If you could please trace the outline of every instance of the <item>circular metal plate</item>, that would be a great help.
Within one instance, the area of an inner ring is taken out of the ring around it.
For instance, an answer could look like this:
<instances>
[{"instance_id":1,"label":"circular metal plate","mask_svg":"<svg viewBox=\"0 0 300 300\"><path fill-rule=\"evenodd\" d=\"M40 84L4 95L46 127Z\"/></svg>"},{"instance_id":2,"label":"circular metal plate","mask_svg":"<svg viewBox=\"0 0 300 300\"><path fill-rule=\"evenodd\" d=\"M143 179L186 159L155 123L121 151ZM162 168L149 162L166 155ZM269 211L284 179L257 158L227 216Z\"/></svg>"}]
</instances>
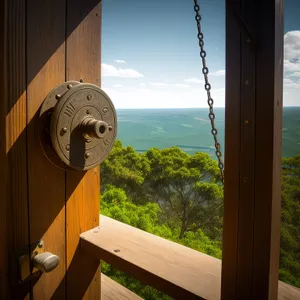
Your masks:
<instances>
[{"instance_id":1,"label":"circular metal plate","mask_svg":"<svg viewBox=\"0 0 300 300\"><path fill-rule=\"evenodd\" d=\"M61 98L63 94L67 92L71 86L73 87L81 83L80 82L74 81L66 82L55 88L48 94L43 103L40 110L38 127L40 143L42 149L45 155L52 164L59 168L64 169L72 169L66 165L60 158L57 154L52 145L52 142L50 132L51 117L55 106Z\"/></svg>"},{"instance_id":2,"label":"circular metal plate","mask_svg":"<svg viewBox=\"0 0 300 300\"><path fill-rule=\"evenodd\" d=\"M52 143L53 147L60 158L67 166L79 170L88 170L98 165L106 158L110 151L116 138L117 130L117 115L113 103L105 92L95 85L82 83L73 86L65 93L64 93L53 110L50 127ZM82 122L86 117L92 117L99 121L107 123L109 128L103 136L103 138L96 138L86 139L83 135L81 126Z\"/></svg>"}]
</instances>

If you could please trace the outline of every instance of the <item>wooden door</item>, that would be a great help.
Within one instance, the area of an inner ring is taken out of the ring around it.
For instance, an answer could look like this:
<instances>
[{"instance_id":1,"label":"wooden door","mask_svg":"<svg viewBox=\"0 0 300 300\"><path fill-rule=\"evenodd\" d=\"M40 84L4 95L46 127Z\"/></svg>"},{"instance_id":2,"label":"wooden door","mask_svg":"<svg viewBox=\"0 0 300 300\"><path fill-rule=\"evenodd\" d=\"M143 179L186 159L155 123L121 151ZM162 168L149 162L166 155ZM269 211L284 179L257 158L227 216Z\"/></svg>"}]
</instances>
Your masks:
<instances>
[{"instance_id":1,"label":"wooden door","mask_svg":"<svg viewBox=\"0 0 300 300\"><path fill-rule=\"evenodd\" d=\"M4 0L1 4L1 64L2 68L0 88L1 97L0 104L0 132L1 136L0 155L1 166L0 181L1 194L0 209L0 299L65 299L100 298L100 271L99 262L89 257L79 250L79 237L80 233L99 225L100 178L99 167L87 172L63 171L53 166L45 157L40 147L37 128L38 112L44 99L51 89L68 80L81 80L100 86L101 0ZM16 251L40 239L44 240L45 250L59 256L60 260L59 266L55 270L27 283L17 284L17 268Z\"/></svg>"}]
</instances>

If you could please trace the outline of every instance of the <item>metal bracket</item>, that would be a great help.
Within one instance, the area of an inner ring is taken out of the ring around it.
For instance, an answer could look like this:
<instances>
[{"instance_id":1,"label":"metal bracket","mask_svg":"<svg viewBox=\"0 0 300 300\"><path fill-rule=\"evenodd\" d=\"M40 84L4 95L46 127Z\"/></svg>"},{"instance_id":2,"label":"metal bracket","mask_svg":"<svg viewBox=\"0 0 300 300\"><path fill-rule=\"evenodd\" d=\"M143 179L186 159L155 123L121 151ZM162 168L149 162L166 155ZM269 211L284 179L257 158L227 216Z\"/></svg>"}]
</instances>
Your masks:
<instances>
[{"instance_id":1,"label":"metal bracket","mask_svg":"<svg viewBox=\"0 0 300 300\"><path fill-rule=\"evenodd\" d=\"M44 244L42 240L40 240L35 243L31 245L30 246L30 256L28 253L24 253L24 254L18 257L18 271L19 283L21 284L39 276L42 274L42 271L32 266L32 259L37 255L45 252L44 248Z\"/></svg>"}]
</instances>

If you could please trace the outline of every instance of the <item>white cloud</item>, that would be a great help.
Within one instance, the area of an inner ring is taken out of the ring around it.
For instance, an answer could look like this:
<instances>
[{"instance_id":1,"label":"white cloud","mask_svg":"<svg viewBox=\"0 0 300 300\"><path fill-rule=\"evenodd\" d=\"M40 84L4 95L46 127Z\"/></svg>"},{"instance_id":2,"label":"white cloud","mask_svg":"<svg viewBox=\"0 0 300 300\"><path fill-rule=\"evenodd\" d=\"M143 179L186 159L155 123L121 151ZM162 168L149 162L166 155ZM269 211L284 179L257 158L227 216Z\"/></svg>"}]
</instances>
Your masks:
<instances>
[{"instance_id":1,"label":"white cloud","mask_svg":"<svg viewBox=\"0 0 300 300\"><path fill-rule=\"evenodd\" d=\"M218 70L215 72L210 73L210 75L217 76L225 76L225 70Z\"/></svg>"},{"instance_id":2,"label":"white cloud","mask_svg":"<svg viewBox=\"0 0 300 300\"><path fill-rule=\"evenodd\" d=\"M120 88L124 86L121 84L114 84L113 87L116 88Z\"/></svg>"},{"instance_id":3,"label":"white cloud","mask_svg":"<svg viewBox=\"0 0 300 300\"><path fill-rule=\"evenodd\" d=\"M140 86L144 86L143 87L147 85L144 83L140 83Z\"/></svg>"},{"instance_id":4,"label":"white cloud","mask_svg":"<svg viewBox=\"0 0 300 300\"><path fill-rule=\"evenodd\" d=\"M121 64L125 64L127 63L123 60L120 60L116 59L115 62Z\"/></svg>"},{"instance_id":5,"label":"white cloud","mask_svg":"<svg viewBox=\"0 0 300 300\"><path fill-rule=\"evenodd\" d=\"M284 88L289 89L300 89L300 83L295 82L289 78L284 78L283 84L284 82Z\"/></svg>"},{"instance_id":6,"label":"white cloud","mask_svg":"<svg viewBox=\"0 0 300 300\"><path fill-rule=\"evenodd\" d=\"M300 77L300 72L295 72L291 74L290 73L289 77Z\"/></svg>"},{"instance_id":7,"label":"white cloud","mask_svg":"<svg viewBox=\"0 0 300 300\"><path fill-rule=\"evenodd\" d=\"M170 86L168 84L161 82L157 82L153 83L149 83L151 84L149 85L161 87Z\"/></svg>"},{"instance_id":8,"label":"white cloud","mask_svg":"<svg viewBox=\"0 0 300 300\"><path fill-rule=\"evenodd\" d=\"M114 67L114 66L103 63L102 64L102 76L105 77L114 77L133 78L139 78L144 77L144 75L132 69L123 69Z\"/></svg>"},{"instance_id":9,"label":"white cloud","mask_svg":"<svg viewBox=\"0 0 300 300\"><path fill-rule=\"evenodd\" d=\"M183 88L189 88L190 86L191 85L183 84L175 84L176 87Z\"/></svg>"},{"instance_id":10,"label":"white cloud","mask_svg":"<svg viewBox=\"0 0 300 300\"><path fill-rule=\"evenodd\" d=\"M288 60L292 60L296 58L300 59L300 31L298 30L294 30L296 31L290 31L285 34L284 39L284 51L285 59Z\"/></svg>"},{"instance_id":11,"label":"white cloud","mask_svg":"<svg viewBox=\"0 0 300 300\"><path fill-rule=\"evenodd\" d=\"M204 82L204 80L196 78L188 78L190 79L186 79L183 81L190 83L198 83L201 84L199 83L203 84Z\"/></svg>"},{"instance_id":12,"label":"white cloud","mask_svg":"<svg viewBox=\"0 0 300 300\"><path fill-rule=\"evenodd\" d=\"M295 60L291 61L287 60L284 60L284 71L287 72L299 72L300 70L300 58L299 60Z\"/></svg>"}]
</instances>

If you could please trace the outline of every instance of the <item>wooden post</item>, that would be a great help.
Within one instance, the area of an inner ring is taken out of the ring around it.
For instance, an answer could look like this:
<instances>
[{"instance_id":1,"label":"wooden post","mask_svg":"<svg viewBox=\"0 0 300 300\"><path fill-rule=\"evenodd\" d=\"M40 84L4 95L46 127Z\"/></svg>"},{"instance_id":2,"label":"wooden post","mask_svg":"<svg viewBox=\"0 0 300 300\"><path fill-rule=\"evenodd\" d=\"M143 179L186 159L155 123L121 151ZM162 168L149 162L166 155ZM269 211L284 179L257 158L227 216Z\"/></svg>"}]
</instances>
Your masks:
<instances>
[{"instance_id":1,"label":"wooden post","mask_svg":"<svg viewBox=\"0 0 300 300\"><path fill-rule=\"evenodd\" d=\"M226 104L225 123L225 194L222 270L222 299L276 299L278 290L278 269L280 241L281 165L282 90L283 80L283 0L275 0L265 2L249 0L229 0L226 9ZM242 16L243 21L237 20L238 15Z\"/></svg>"}]
</instances>

